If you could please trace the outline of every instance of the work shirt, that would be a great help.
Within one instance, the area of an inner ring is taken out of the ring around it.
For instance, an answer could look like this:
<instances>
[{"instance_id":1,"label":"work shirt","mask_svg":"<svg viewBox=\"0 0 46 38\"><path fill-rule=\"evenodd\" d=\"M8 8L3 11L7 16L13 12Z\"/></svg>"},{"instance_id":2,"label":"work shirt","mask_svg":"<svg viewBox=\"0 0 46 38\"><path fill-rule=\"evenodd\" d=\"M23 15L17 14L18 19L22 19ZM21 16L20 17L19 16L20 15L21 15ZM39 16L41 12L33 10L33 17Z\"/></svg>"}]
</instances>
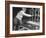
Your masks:
<instances>
[{"instance_id":1,"label":"work shirt","mask_svg":"<svg viewBox=\"0 0 46 38\"><path fill-rule=\"evenodd\" d=\"M17 17L20 21L23 17L24 12L22 11L21 11L16 15L16 19Z\"/></svg>"}]
</instances>

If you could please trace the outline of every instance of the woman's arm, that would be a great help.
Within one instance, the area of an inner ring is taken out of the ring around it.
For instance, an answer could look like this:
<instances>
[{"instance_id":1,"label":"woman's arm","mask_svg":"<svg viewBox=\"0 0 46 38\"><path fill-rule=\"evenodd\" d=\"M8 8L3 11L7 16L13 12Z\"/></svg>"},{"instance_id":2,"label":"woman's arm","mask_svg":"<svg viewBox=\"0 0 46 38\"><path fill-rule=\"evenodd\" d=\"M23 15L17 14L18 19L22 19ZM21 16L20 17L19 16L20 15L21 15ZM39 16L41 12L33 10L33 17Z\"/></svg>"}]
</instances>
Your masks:
<instances>
[{"instance_id":1,"label":"woman's arm","mask_svg":"<svg viewBox=\"0 0 46 38\"><path fill-rule=\"evenodd\" d=\"M23 12L24 16L30 17L34 16L29 14L24 13Z\"/></svg>"}]
</instances>

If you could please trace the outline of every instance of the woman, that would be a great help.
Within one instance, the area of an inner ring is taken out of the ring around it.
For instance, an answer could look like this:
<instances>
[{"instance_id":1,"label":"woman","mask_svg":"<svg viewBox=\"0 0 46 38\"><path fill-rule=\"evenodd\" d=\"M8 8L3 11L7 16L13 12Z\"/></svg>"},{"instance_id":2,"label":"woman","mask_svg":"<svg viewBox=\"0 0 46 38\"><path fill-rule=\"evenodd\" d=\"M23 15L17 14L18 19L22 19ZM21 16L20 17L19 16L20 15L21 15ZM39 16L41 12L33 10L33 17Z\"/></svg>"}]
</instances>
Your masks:
<instances>
[{"instance_id":1,"label":"woman","mask_svg":"<svg viewBox=\"0 0 46 38\"><path fill-rule=\"evenodd\" d=\"M14 16L14 24L15 24L17 28L16 28L18 31L18 26L19 24L22 25L22 20L23 16L32 17L32 15L28 14L25 13L26 9L27 8L21 8L23 9L19 12L18 13L16 16L15 18Z\"/></svg>"}]
</instances>

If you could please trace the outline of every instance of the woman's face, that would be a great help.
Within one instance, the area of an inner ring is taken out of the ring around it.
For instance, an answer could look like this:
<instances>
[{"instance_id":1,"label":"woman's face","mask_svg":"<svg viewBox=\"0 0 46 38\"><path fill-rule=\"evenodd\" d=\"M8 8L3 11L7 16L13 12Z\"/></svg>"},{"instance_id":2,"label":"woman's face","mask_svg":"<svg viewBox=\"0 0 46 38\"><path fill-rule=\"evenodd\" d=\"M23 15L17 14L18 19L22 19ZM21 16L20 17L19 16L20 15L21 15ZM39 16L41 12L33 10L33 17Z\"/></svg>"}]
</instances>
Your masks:
<instances>
[{"instance_id":1,"label":"woman's face","mask_svg":"<svg viewBox=\"0 0 46 38\"><path fill-rule=\"evenodd\" d=\"M26 11L26 8L22 8L23 11Z\"/></svg>"}]
</instances>

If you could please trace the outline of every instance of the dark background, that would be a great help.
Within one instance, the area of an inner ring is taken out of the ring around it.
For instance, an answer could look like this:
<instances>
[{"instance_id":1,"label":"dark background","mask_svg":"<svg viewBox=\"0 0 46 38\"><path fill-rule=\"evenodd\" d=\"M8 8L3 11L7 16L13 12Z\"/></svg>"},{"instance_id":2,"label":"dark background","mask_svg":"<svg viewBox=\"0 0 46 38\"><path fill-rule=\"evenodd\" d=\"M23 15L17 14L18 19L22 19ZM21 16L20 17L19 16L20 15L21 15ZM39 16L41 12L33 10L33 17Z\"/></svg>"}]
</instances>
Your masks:
<instances>
[{"instance_id":1,"label":"dark background","mask_svg":"<svg viewBox=\"0 0 46 38\"><path fill-rule=\"evenodd\" d=\"M37 15L38 14L38 10L36 11L37 8L33 8L33 11L32 8L25 8L28 9L24 12L31 15L32 15L33 12L34 17L33 15L33 20L32 17L29 17L23 16L22 20L24 24L25 23L28 21L34 21L35 15L35 10ZM18 7L13 7L13 21L14 19L14 18L17 14L18 12L22 10L22 8ZM14 21L13 22L13 31L14 29ZM31 14L31 12L32 12L32 13ZM32 25L32 24L31 23L31 25ZM33 26L33 28L34 28L34 27Z\"/></svg>"}]
</instances>

